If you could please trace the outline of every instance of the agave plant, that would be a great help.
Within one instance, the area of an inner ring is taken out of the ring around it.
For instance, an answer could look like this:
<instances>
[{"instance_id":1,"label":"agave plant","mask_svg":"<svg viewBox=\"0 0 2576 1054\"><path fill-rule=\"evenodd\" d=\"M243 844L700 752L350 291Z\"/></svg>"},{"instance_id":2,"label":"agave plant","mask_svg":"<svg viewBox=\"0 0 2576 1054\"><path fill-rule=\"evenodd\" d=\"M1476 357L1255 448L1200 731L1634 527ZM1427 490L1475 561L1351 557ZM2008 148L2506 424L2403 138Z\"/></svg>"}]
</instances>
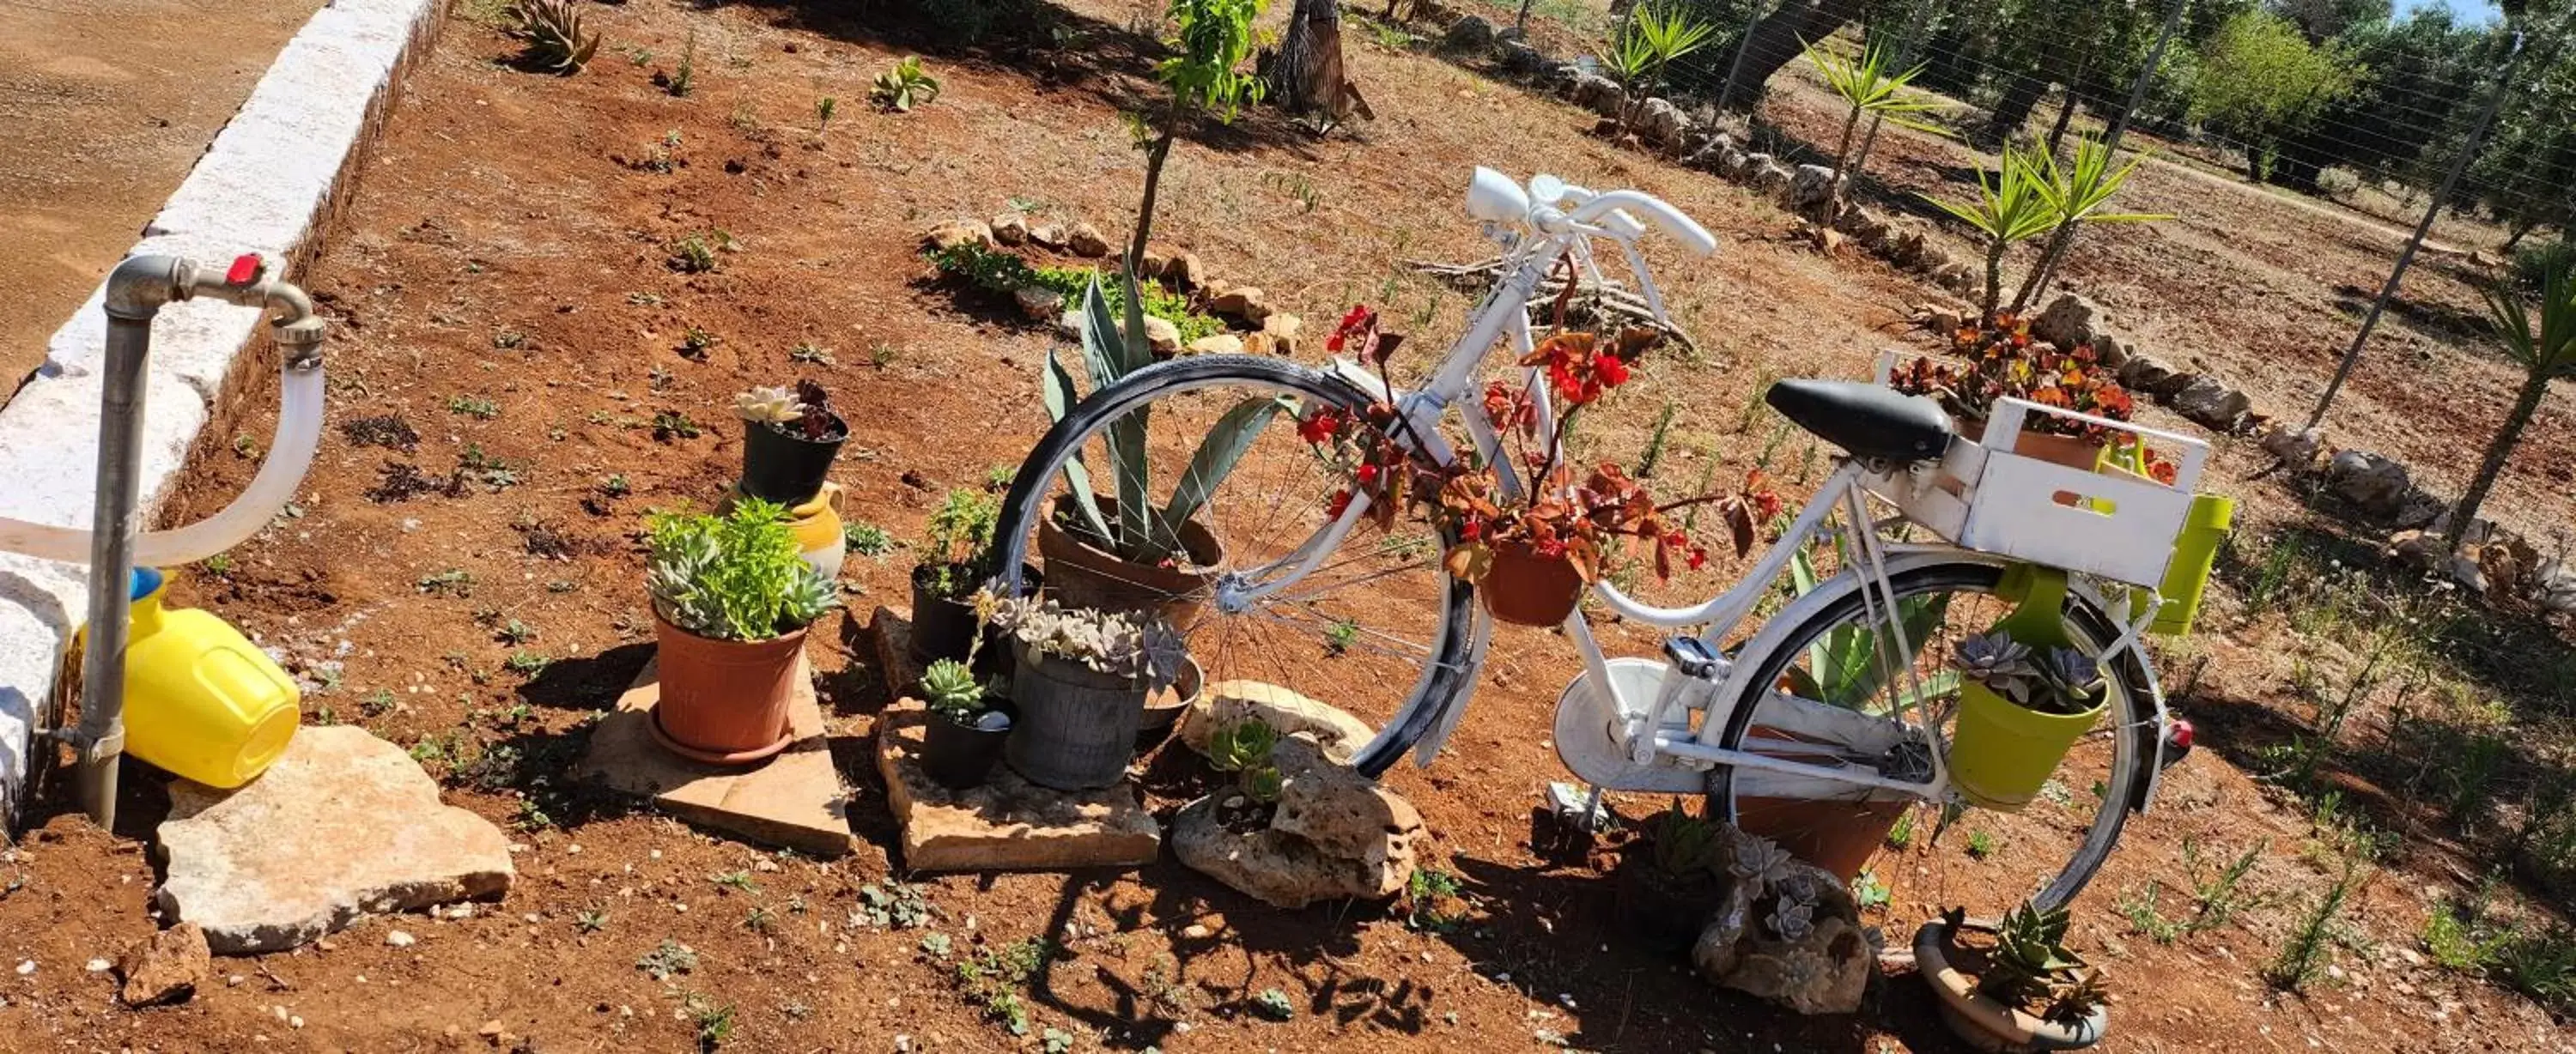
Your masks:
<instances>
[{"instance_id":1,"label":"agave plant","mask_svg":"<svg viewBox=\"0 0 2576 1054\"><path fill-rule=\"evenodd\" d=\"M601 43L601 35L585 31L578 0L518 0L511 9L514 25L512 33L526 43L526 57L548 69L566 74L577 73L591 60Z\"/></svg>"},{"instance_id":2,"label":"agave plant","mask_svg":"<svg viewBox=\"0 0 2576 1054\"><path fill-rule=\"evenodd\" d=\"M1244 400L1224 413L1198 445L1168 500L1158 503L1149 492L1150 469L1147 438L1151 407L1141 406L1112 423L1104 436L1115 485L1115 521L1101 509L1088 469L1078 456L1062 469L1078 517L1068 528L1129 562L1150 563L1189 557L1181 544L1180 528L1194 516L1285 405L1277 398L1256 397ZM1125 325L1122 331L1108 308L1096 273L1086 287L1079 334L1093 392L1105 389L1156 360L1144 329L1143 298L1132 273L1125 275ZM1051 419L1059 422L1082 397L1069 370L1051 354L1042 381L1042 398Z\"/></svg>"},{"instance_id":3,"label":"agave plant","mask_svg":"<svg viewBox=\"0 0 2576 1054\"><path fill-rule=\"evenodd\" d=\"M1865 115L1903 127L1938 135L1947 135L1940 127L1914 119L1912 115L1940 110L1945 105L1933 97L1909 94L1906 88L1927 66L1921 65L1899 72L1877 36L1873 36L1854 59L1806 43L1804 57L1849 108L1835 156L1833 184L1817 212L1819 226L1829 226L1839 207L1843 190L1857 174L1847 170L1860 122Z\"/></svg>"},{"instance_id":4,"label":"agave plant","mask_svg":"<svg viewBox=\"0 0 2576 1054\"><path fill-rule=\"evenodd\" d=\"M2045 287L2082 224L2154 222L2174 218L2166 214L2109 213L2103 209L2150 155L2142 151L2125 165L2114 168L2114 151L2101 141L2087 135L2078 141L2073 163L2061 166L2053 152L2040 155L2044 196L2058 220L2055 231L2013 301L2011 312L2021 314Z\"/></svg>"},{"instance_id":5,"label":"agave plant","mask_svg":"<svg viewBox=\"0 0 2576 1054\"><path fill-rule=\"evenodd\" d=\"M2510 277L2486 291L2491 325L2510 360L2526 372L2525 381L2505 421L2491 441L2463 499L2453 511L2444 539L2447 551L2456 551L2526 427L2532 422L2552 381L2576 375L2576 266L2564 255L2544 263L2539 285L2538 326L2534 329L2534 312Z\"/></svg>"},{"instance_id":6,"label":"agave plant","mask_svg":"<svg viewBox=\"0 0 2576 1054\"><path fill-rule=\"evenodd\" d=\"M1642 109L1643 103L1662 82L1670 64L1706 46L1714 39L1715 25L1695 17L1684 3L1641 3L1630 11L1628 19L1603 57L1612 76L1621 86L1624 100L1618 125L1624 130L1630 128Z\"/></svg>"},{"instance_id":7,"label":"agave plant","mask_svg":"<svg viewBox=\"0 0 2576 1054\"><path fill-rule=\"evenodd\" d=\"M1649 821L1647 836L1652 848L1653 861L1658 872L1676 882L1689 883L1713 876L1721 865L1723 845L1718 826L1685 811L1677 799L1670 808Z\"/></svg>"},{"instance_id":8,"label":"agave plant","mask_svg":"<svg viewBox=\"0 0 2576 1054\"><path fill-rule=\"evenodd\" d=\"M2024 1008L2042 1004L2056 987L2085 965L2062 945L2069 925L2069 912L2063 907L2043 912L2027 901L2005 915L1997 931L1997 946L1989 957L1988 969L1979 982L1979 991L2011 1006Z\"/></svg>"},{"instance_id":9,"label":"agave plant","mask_svg":"<svg viewBox=\"0 0 2576 1054\"><path fill-rule=\"evenodd\" d=\"M2007 145L2000 156L1997 173L1979 172L1980 199L1973 203L1958 203L1925 196L1930 203L1975 228L1986 240L1984 293L1980 319L1992 318L2000 304L2003 257L2011 246L2058 229L2063 219L2052 196L2049 172L2055 161Z\"/></svg>"},{"instance_id":10,"label":"agave plant","mask_svg":"<svg viewBox=\"0 0 2576 1054\"><path fill-rule=\"evenodd\" d=\"M908 112L915 106L935 101L941 93L941 83L937 78L927 73L919 56L908 56L898 62L894 68L876 76L870 94L871 101L884 110L900 113Z\"/></svg>"}]
</instances>

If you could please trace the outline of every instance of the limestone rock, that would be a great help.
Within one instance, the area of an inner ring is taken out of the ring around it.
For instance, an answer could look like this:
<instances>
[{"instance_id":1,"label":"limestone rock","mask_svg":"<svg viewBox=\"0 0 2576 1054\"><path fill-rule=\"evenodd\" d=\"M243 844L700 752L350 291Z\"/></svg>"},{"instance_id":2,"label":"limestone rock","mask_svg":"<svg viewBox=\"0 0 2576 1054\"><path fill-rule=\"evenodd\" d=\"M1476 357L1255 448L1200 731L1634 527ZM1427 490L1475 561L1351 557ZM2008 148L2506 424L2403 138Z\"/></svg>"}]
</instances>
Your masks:
<instances>
[{"instance_id":1,"label":"limestone rock","mask_svg":"<svg viewBox=\"0 0 2576 1054\"><path fill-rule=\"evenodd\" d=\"M1208 280L1205 265L1195 253L1181 252L1172 256L1161 273L1167 281L1177 282L1183 290L1194 289L1206 285Z\"/></svg>"},{"instance_id":2,"label":"limestone rock","mask_svg":"<svg viewBox=\"0 0 2576 1054\"><path fill-rule=\"evenodd\" d=\"M2251 409L2251 399L2245 393L2231 389L2226 384L2211 376L2203 375L2170 397L2171 406L2184 417L2224 434L2232 433L2238 429Z\"/></svg>"},{"instance_id":3,"label":"limestone rock","mask_svg":"<svg viewBox=\"0 0 2576 1054\"><path fill-rule=\"evenodd\" d=\"M1545 56L1534 47L1524 41L1512 40L1499 44L1498 59L1503 70L1512 76L1527 77L1541 72L1545 65Z\"/></svg>"},{"instance_id":4,"label":"limestone rock","mask_svg":"<svg viewBox=\"0 0 2576 1054\"><path fill-rule=\"evenodd\" d=\"M1658 97L1648 99L1640 106L1636 123L1637 131L1647 142L1664 147L1678 147L1691 126L1689 116L1669 100Z\"/></svg>"},{"instance_id":5,"label":"limestone rock","mask_svg":"<svg viewBox=\"0 0 2576 1054\"><path fill-rule=\"evenodd\" d=\"M1497 38L1495 26L1481 15L1468 14L1452 22L1442 36L1441 46L1447 50L1459 52L1482 52L1494 48Z\"/></svg>"},{"instance_id":6,"label":"limestone rock","mask_svg":"<svg viewBox=\"0 0 2576 1054\"><path fill-rule=\"evenodd\" d=\"M970 220L950 220L934 227L926 234L926 242L932 249L945 251L964 244L990 248L996 239L993 230L981 222Z\"/></svg>"},{"instance_id":7,"label":"limestone rock","mask_svg":"<svg viewBox=\"0 0 2576 1054\"><path fill-rule=\"evenodd\" d=\"M1927 247L1925 236L1921 230L1908 226L1895 226L1887 240L1885 254L1892 264L1900 268L1911 268L1919 263Z\"/></svg>"},{"instance_id":8,"label":"limestone rock","mask_svg":"<svg viewBox=\"0 0 2576 1054\"><path fill-rule=\"evenodd\" d=\"M1175 324L1163 318L1149 315L1143 318L1143 325L1149 346L1157 357L1166 357L1178 353L1181 348L1180 332Z\"/></svg>"},{"instance_id":9,"label":"limestone rock","mask_svg":"<svg viewBox=\"0 0 2576 1054\"><path fill-rule=\"evenodd\" d=\"M1208 685L1181 718L1178 736L1191 749L1204 755L1216 731L1249 718L1261 720L1285 738L1302 733L1313 737L1329 761L1345 765L1375 734L1366 722L1337 708L1277 685L1245 680L1230 680Z\"/></svg>"},{"instance_id":10,"label":"limestone rock","mask_svg":"<svg viewBox=\"0 0 2576 1054\"><path fill-rule=\"evenodd\" d=\"M1085 321L1084 313L1079 308L1067 308L1056 320L1055 332L1059 338L1067 340L1076 340L1080 338Z\"/></svg>"},{"instance_id":11,"label":"limestone rock","mask_svg":"<svg viewBox=\"0 0 2576 1054\"><path fill-rule=\"evenodd\" d=\"M1855 1013L1874 967L1874 955L1862 930L1856 903L1835 875L1802 861L1790 860L1750 876L1738 876L1730 865L1721 907L1705 925L1691 951L1695 966L1713 983L1750 994L1806 1015ZM1745 860L1747 847L1769 848L1767 841L1725 827L1724 835L1733 841L1728 859ZM1802 925L1783 932L1779 909L1784 902L1804 906Z\"/></svg>"},{"instance_id":12,"label":"limestone rock","mask_svg":"<svg viewBox=\"0 0 2576 1054\"><path fill-rule=\"evenodd\" d=\"M1230 287L1210 298L1209 309L1213 314L1240 319L1249 324L1262 324L1271 312L1264 291L1256 286Z\"/></svg>"},{"instance_id":13,"label":"limestone rock","mask_svg":"<svg viewBox=\"0 0 2576 1054\"><path fill-rule=\"evenodd\" d=\"M120 998L129 1008L187 1001L211 971L209 942L199 926L183 922L134 945L121 955L116 967L122 982Z\"/></svg>"},{"instance_id":14,"label":"limestone rock","mask_svg":"<svg viewBox=\"0 0 2576 1054\"><path fill-rule=\"evenodd\" d=\"M1141 277L1150 278L1164 277L1166 272L1170 268L1174 255L1172 250L1162 246L1148 245L1143 250L1139 260L1139 273Z\"/></svg>"},{"instance_id":15,"label":"limestone rock","mask_svg":"<svg viewBox=\"0 0 2576 1054\"><path fill-rule=\"evenodd\" d=\"M363 915L413 910L464 899L506 895L514 877L506 838L496 826L465 810L440 804L438 786L403 749L351 725L301 728L283 755L256 782L227 793L182 780L170 784L171 812L157 833L169 867L155 899L166 917L200 926L213 950L224 955L288 950L344 928Z\"/></svg>"},{"instance_id":16,"label":"limestone rock","mask_svg":"<svg viewBox=\"0 0 2576 1054\"><path fill-rule=\"evenodd\" d=\"M1266 332L1255 332L1241 335L1243 353L1255 355L1287 354L1273 336Z\"/></svg>"},{"instance_id":17,"label":"limestone rock","mask_svg":"<svg viewBox=\"0 0 2576 1054\"><path fill-rule=\"evenodd\" d=\"M1571 103L1605 117L1615 115L1625 101L1618 83L1595 73L1578 70L1568 83L1568 95Z\"/></svg>"},{"instance_id":18,"label":"limestone rock","mask_svg":"<svg viewBox=\"0 0 2576 1054\"><path fill-rule=\"evenodd\" d=\"M1243 352L1245 347L1241 338L1231 333L1216 333L1198 339L1189 343L1184 350L1187 354L1238 354Z\"/></svg>"},{"instance_id":19,"label":"limestone rock","mask_svg":"<svg viewBox=\"0 0 2576 1054\"><path fill-rule=\"evenodd\" d=\"M2412 485L2407 468L2401 463L2365 451L2345 450L2337 453L2328 463L2325 480L2329 491L2339 498L2375 516L2393 516Z\"/></svg>"},{"instance_id":20,"label":"limestone rock","mask_svg":"<svg viewBox=\"0 0 2576 1054\"><path fill-rule=\"evenodd\" d=\"M985 784L965 789L948 788L929 778L921 762L929 717L923 704L907 698L888 706L879 716L876 749L877 769L885 784L887 805L899 826L903 866L916 871L1064 870L1069 868L1142 866L1159 858L1163 833L1140 803L1132 782L1081 792L1061 792L1029 783L1007 765L996 764Z\"/></svg>"},{"instance_id":21,"label":"limestone rock","mask_svg":"<svg viewBox=\"0 0 2576 1054\"><path fill-rule=\"evenodd\" d=\"M1964 263L1952 262L1939 269L1933 276L1937 284L1954 293L1965 296L1982 291L1982 277L1973 269Z\"/></svg>"},{"instance_id":22,"label":"limestone rock","mask_svg":"<svg viewBox=\"0 0 2576 1054\"><path fill-rule=\"evenodd\" d=\"M1801 164L1794 169L1787 189L1786 202L1790 207L1802 209L1812 207L1824 201L1836 182L1836 173L1830 167L1816 164Z\"/></svg>"},{"instance_id":23,"label":"limestone rock","mask_svg":"<svg viewBox=\"0 0 2576 1054\"><path fill-rule=\"evenodd\" d=\"M1098 258L1108 256L1113 247L1097 228L1087 222L1077 224L1066 234L1065 247L1077 256L1088 258Z\"/></svg>"},{"instance_id":24,"label":"limestone rock","mask_svg":"<svg viewBox=\"0 0 2576 1054\"><path fill-rule=\"evenodd\" d=\"M1422 818L1408 801L1360 774L1326 758L1318 744L1303 736L1290 736L1273 749L1273 762L1293 777L1284 783L1270 829L1305 839L1330 856L1374 866L1384 866L1400 855L1409 860L1410 838L1423 827Z\"/></svg>"},{"instance_id":25,"label":"limestone rock","mask_svg":"<svg viewBox=\"0 0 2576 1054\"><path fill-rule=\"evenodd\" d=\"M1274 310L1263 322L1261 334L1267 336L1271 347L1267 349L1283 355L1296 355L1299 348L1299 339L1302 329L1302 318L1292 313Z\"/></svg>"},{"instance_id":26,"label":"limestone rock","mask_svg":"<svg viewBox=\"0 0 2576 1054\"><path fill-rule=\"evenodd\" d=\"M1855 205L1846 208L1838 219L1838 225L1866 250L1874 253L1883 251L1893 229L1885 218L1863 207Z\"/></svg>"},{"instance_id":27,"label":"limestone rock","mask_svg":"<svg viewBox=\"0 0 2576 1054\"><path fill-rule=\"evenodd\" d=\"M2314 464L2324 445L2322 429L2294 430L2286 426L2276 426L2263 434L2258 443L2261 448L2295 471L2304 472Z\"/></svg>"},{"instance_id":28,"label":"limestone rock","mask_svg":"<svg viewBox=\"0 0 2576 1054\"><path fill-rule=\"evenodd\" d=\"M1015 212L998 215L990 224L993 240L1002 246L1018 246L1028 242L1029 228L1024 215Z\"/></svg>"},{"instance_id":29,"label":"limestone rock","mask_svg":"<svg viewBox=\"0 0 2576 1054\"><path fill-rule=\"evenodd\" d=\"M1956 307L1938 304L1926 304L1916 315L1921 325L1937 337L1948 340L1964 326L1965 312Z\"/></svg>"},{"instance_id":30,"label":"limestone rock","mask_svg":"<svg viewBox=\"0 0 2576 1054\"><path fill-rule=\"evenodd\" d=\"M2419 487L2410 487L2406 494L2400 498L2396 510L2389 518L2390 526L2401 529L2414 529L2427 527L2446 515L2450 508L2449 503Z\"/></svg>"},{"instance_id":31,"label":"limestone rock","mask_svg":"<svg viewBox=\"0 0 2576 1054\"><path fill-rule=\"evenodd\" d=\"M2386 555L2403 566L2419 571L2430 571L2446 567L2450 554L2445 552L2440 535L2422 530L2405 530L2392 535Z\"/></svg>"},{"instance_id":32,"label":"limestone rock","mask_svg":"<svg viewBox=\"0 0 2576 1054\"><path fill-rule=\"evenodd\" d=\"M2180 390L2194 379L2193 375L2181 372L2161 360L2145 354L2139 354L2128 359L2119 369L2117 377L2122 386L2134 392L2151 395L2169 394Z\"/></svg>"},{"instance_id":33,"label":"limestone rock","mask_svg":"<svg viewBox=\"0 0 2576 1054\"><path fill-rule=\"evenodd\" d=\"M1272 759L1287 776L1269 826L1247 831L1229 830L1218 818L1219 793L1186 805L1174 818L1170 839L1176 856L1183 863L1272 906L1294 909L1319 901L1356 898L1385 899L1404 890L1414 871L1414 844L1423 834L1420 817L1402 798L1347 769L1324 760L1319 747L1308 737L1290 737L1277 744Z\"/></svg>"},{"instance_id":34,"label":"limestone rock","mask_svg":"<svg viewBox=\"0 0 2576 1054\"><path fill-rule=\"evenodd\" d=\"M1049 249L1061 249L1066 247L1068 235L1062 224L1048 223L1033 225L1028 229L1028 240L1030 244Z\"/></svg>"},{"instance_id":35,"label":"limestone rock","mask_svg":"<svg viewBox=\"0 0 2576 1054\"><path fill-rule=\"evenodd\" d=\"M1739 179L1744 177L1750 163L1751 155L1732 143L1719 145L1715 152L1715 172L1722 177L1730 179Z\"/></svg>"},{"instance_id":36,"label":"limestone rock","mask_svg":"<svg viewBox=\"0 0 2576 1054\"><path fill-rule=\"evenodd\" d=\"M1778 193L1786 189L1794 178L1794 171L1769 154L1756 153L1748 156L1747 177L1757 190L1767 193Z\"/></svg>"},{"instance_id":37,"label":"limestone rock","mask_svg":"<svg viewBox=\"0 0 2576 1054\"><path fill-rule=\"evenodd\" d=\"M2100 313L2098 306L2086 298L2075 294L2060 294L2051 300L2031 323L2031 334L2034 338L2052 343L2064 350L2091 342Z\"/></svg>"},{"instance_id":38,"label":"limestone rock","mask_svg":"<svg viewBox=\"0 0 2576 1054\"><path fill-rule=\"evenodd\" d=\"M1015 291L1015 299L1018 307L1024 316L1032 321L1044 321L1058 317L1065 310L1065 297L1057 291L1039 286L1028 286Z\"/></svg>"}]
</instances>

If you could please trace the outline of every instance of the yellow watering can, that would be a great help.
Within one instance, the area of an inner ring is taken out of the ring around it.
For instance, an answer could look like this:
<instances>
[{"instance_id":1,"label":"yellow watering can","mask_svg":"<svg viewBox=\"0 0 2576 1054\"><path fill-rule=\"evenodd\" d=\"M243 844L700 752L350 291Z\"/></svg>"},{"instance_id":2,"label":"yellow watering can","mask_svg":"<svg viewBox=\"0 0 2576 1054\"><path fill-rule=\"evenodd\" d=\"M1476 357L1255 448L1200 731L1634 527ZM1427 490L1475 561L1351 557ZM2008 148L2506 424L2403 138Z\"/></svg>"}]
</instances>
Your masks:
<instances>
[{"instance_id":1,"label":"yellow watering can","mask_svg":"<svg viewBox=\"0 0 2576 1054\"><path fill-rule=\"evenodd\" d=\"M165 576L153 568L138 568L133 572L124 711L126 753L171 773L216 788L235 788L257 777L284 751L300 722L300 693L294 681L239 631L210 612L164 608Z\"/></svg>"}]
</instances>

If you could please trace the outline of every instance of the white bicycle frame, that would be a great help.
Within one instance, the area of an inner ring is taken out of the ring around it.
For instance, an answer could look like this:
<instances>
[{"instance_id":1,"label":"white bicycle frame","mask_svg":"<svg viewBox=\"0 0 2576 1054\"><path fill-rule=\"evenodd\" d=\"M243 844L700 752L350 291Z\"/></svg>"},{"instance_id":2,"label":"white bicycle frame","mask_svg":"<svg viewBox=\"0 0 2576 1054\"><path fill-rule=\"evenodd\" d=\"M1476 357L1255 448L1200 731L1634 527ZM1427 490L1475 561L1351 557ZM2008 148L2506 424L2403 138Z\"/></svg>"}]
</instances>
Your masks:
<instances>
[{"instance_id":1,"label":"white bicycle frame","mask_svg":"<svg viewBox=\"0 0 2576 1054\"><path fill-rule=\"evenodd\" d=\"M1718 746L1702 738L1724 734L1716 714L1691 731L1685 711L1743 695L1746 679L1797 622L1794 606L1749 639L1733 661L1719 654L1718 642L1739 627L1809 541L1826 533L1829 515L1842 511L1867 616L1891 635L1891 656L1915 655L1898 612L1889 568L1924 559L2010 561L1945 544L1903 544L1883 541L1868 508L1871 466L1846 460L1830 475L1784 533L1745 576L1719 595L1694 606L1666 608L1642 604L1603 580L1592 587L1595 597L1620 616L1662 628L1705 627L1696 637L1713 657L1715 677L1668 674L1651 704L1625 698L1581 610L1562 626L1583 657L1587 674L1625 719L1619 734L1632 762L1701 771L1724 765L1942 801L1953 795L1937 724L1926 711L1920 680L1910 662L1902 663L1906 684L1893 719L1913 717L1929 739L1930 782L1907 780ZM1505 246L1500 278L1422 388L1388 394L1430 460L1446 467L1457 456L1435 425L1455 407L1484 463L1495 467L1507 494L1519 489L1499 434L1477 400L1466 398L1495 345L1507 337L1518 359L1536 347L1525 306L1560 259L1571 253L1579 273L1600 280L1590 243L1601 237L1619 244L1657 321L1664 321L1663 302L1634 240L1645 231L1621 207L1671 211L1669 206L1632 191L1599 195L1535 179L1529 221L1537 237L1491 230ZM1368 496L1359 492L1340 517L1289 555L1245 574L1233 604L1253 603L1294 586L1340 545L1367 512ZM1784 694L1778 697L1800 704L1764 717L1767 725L1833 743L1886 736L1886 719ZM2104 663L2138 645L2157 602L2132 616L2127 597L2076 587L2126 626L2124 632L2096 658ZM1472 680L1416 750L1417 762L1427 765L1467 706ZM1491 617L1478 615L1466 666L1480 668L1491 632ZM1356 363L1339 360L1334 370L1368 390L1384 390L1381 379ZM1542 431L1552 414L1546 387L1533 368L1522 381L1540 406ZM2150 673L2148 691L2159 726L2164 722L2163 701ZM1544 192L1559 189L1575 209L1560 213Z\"/></svg>"}]
</instances>

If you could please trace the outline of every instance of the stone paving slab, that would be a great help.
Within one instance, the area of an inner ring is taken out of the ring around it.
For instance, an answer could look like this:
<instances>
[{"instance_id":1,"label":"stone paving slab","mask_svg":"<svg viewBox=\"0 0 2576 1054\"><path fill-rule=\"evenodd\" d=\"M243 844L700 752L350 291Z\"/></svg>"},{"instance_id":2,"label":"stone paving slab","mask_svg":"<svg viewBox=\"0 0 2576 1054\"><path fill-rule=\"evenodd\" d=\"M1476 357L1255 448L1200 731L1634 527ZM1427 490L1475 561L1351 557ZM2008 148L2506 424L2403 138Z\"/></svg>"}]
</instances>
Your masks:
<instances>
[{"instance_id":1,"label":"stone paving slab","mask_svg":"<svg viewBox=\"0 0 2576 1054\"><path fill-rule=\"evenodd\" d=\"M579 777L631 795L649 799L655 807L694 824L760 842L827 857L849 853L857 843L846 814L851 795L833 762L809 670L800 672L790 704L790 726L796 738L783 752L752 767L722 767L695 762L674 755L657 744L649 727L650 710L659 700L658 657L647 663L611 713L600 722L576 771Z\"/></svg>"},{"instance_id":2,"label":"stone paving slab","mask_svg":"<svg viewBox=\"0 0 2576 1054\"><path fill-rule=\"evenodd\" d=\"M1097 867L1129 868L1153 863L1160 855L1163 834L1130 781L1090 792L1068 793L1032 785L1000 762L985 786L954 791L929 779L919 763L929 713L920 701L905 696L878 715L875 755L891 808L900 827L903 866L916 871L1066 870ZM921 667L907 655L910 625L905 616L881 606L874 619L880 662L892 689L900 696L917 681Z\"/></svg>"}]
</instances>

